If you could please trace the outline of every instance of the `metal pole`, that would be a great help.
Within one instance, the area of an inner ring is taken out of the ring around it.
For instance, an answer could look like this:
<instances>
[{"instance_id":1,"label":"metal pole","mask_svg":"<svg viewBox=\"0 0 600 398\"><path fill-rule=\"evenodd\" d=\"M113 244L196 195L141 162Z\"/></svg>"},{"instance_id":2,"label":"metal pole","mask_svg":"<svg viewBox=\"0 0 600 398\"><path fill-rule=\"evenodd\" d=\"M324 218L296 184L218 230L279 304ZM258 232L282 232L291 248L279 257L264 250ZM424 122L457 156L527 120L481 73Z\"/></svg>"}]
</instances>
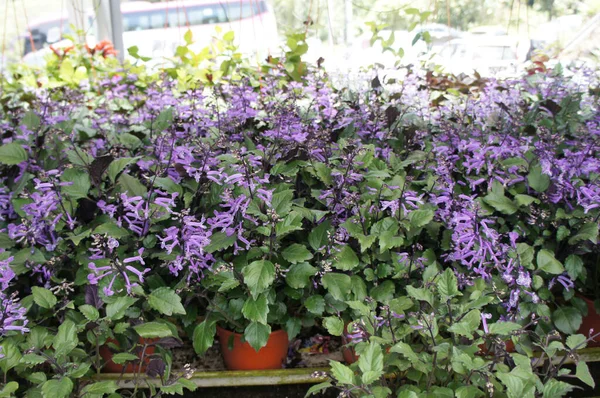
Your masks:
<instances>
[{"instance_id":1,"label":"metal pole","mask_svg":"<svg viewBox=\"0 0 600 398\"><path fill-rule=\"evenodd\" d=\"M111 23L109 2L105 0L94 0L94 8L96 16L95 23L95 36L98 41L105 40L110 40L112 43L112 32Z\"/></svg>"},{"instance_id":2,"label":"metal pole","mask_svg":"<svg viewBox=\"0 0 600 398\"><path fill-rule=\"evenodd\" d=\"M120 6L120 0L109 0L111 28L112 35L111 40L117 52L117 57L122 63L124 59L125 52L123 40L123 29L122 16Z\"/></svg>"},{"instance_id":3,"label":"metal pole","mask_svg":"<svg viewBox=\"0 0 600 398\"><path fill-rule=\"evenodd\" d=\"M352 30L353 8L352 0L345 0L344 19L344 39L346 46L350 45Z\"/></svg>"},{"instance_id":4,"label":"metal pole","mask_svg":"<svg viewBox=\"0 0 600 398\"><path fill-rule=\"evenodd\" d=\"M69 20L69 24L71 24L75 27L76 31L76 35L79 41L83 43L85 41L85 37L81 33L85 31L85 24L84 26L85 16L85 10L84 5L82 0L70 0L66 2Z\"/></svg>"}]
</instances>

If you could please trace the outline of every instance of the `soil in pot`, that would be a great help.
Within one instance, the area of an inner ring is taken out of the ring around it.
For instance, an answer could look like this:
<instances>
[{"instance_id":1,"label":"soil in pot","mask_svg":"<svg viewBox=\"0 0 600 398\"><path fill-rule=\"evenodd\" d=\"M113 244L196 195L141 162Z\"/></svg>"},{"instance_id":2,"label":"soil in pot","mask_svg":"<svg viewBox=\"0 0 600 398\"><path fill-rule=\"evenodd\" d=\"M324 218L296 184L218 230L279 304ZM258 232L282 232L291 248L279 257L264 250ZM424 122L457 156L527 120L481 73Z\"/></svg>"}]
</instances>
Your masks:
<instances>
[{"instance_id":1,"label":"soil in pot","mask_svg":"<svg viewBox=\"0 0 600 398\"><path fill-rule=\"evenodd\" d=\"M111 350L108 345L102 345L99 349L99 353L105 364L102 369L102 373L144 373L150 360L150 355L154 354L155 350L154 345L148 345L145 350L143 363L140 362L142 356L143 346L145 344L149 344L157 340L155 339L148 339L140 338L139 343L142 346L135 349L138 351L133 354L137 354L140 359L136 363L130 362L123 365L114 363L112 360L114 354ZM112 343L119 346L119 342L114 339L107 339L107 343Z\"/></svg>"},{"instance_id":2,"label":"soil in pot","mask_svg":"<svg viewBox=\"0 0 600 398\"><path fill-rule=\"evenodd\" d=\"M262 347L258 352L246 342L242 342L242 334L236 333L217 326L217 333L219 337L221 350L226 367L231 370L250 370L281 369L286 362L288 351L289 340L286 332L280 329L272 332L267 342L266 346ZM230 339L233 342L232 349L230 349Z\"/></svg>"},{"instance_id":3,"label":"soil in pot","mask_svg":"<svg viewBox=\"0 0 600 398\"><path fill-rule=\"evenodd\" d=\"M587 336L596 334L600 332L600 314L597 313L595 308L594 301L579 294L578 297L585 301L588 309L587 315L583 317L581 325L578 331L579 334L582 334L587 337ZM600 347L600 335L589 342L587 346L590 347ZM593 330L590 334L590 332L593 328Z\"/></svg>"}]
</instances>

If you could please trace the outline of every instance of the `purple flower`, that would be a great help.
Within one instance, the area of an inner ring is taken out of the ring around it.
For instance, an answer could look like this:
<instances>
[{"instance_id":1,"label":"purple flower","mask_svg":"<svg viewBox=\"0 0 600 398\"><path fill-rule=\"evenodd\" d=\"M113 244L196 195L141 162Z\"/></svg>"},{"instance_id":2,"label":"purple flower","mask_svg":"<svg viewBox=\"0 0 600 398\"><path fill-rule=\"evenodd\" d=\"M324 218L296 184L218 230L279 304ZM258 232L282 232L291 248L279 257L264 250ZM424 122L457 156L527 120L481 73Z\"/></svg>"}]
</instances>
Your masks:
<instances>
[{"instance_id":1,"label":"purple flower","mask_svg":"<svg viewBox=\"0 0 600 398\"><path fill-rule=\"evenodd\" d=\"M6 291L9 286L11 281L17 276L10 266L10 264L14 259L14 257L10 257L5 260L0 261L0 291Z\"/></svg>"},{"instance_id":2,"label":"purple flower","mask_svg":"<svg viewBox=\"0 0 600 398\"><path fill-rule=\"evenodd\" d=\"M549 288L552 288L556 283L557 282L561 284L565 289L567 292L575 287L575 284L567 274L563 274L551 279L549 283Z\"/></svg>"},{"instance_id":3,"label":"purple flower","mask_svg":"<svg viewBox=\"0 0 600 398\"><path fill-rule=\"evenodd\" d=\"M489 333L489 329L488 327L487 320L491 319L492 318L492 314L488 313L481 313L481 318L483 326L484 331L487 335Z\"/></svg>"},{"instance_id":4,"label":"purple flower","mask_svg":"<svg viewBox=\"0 0 600 398\"><path fill-rule=\"evenodd\" d=\"M10 296L6 296L4 292L0 292L0 336L4 336L9 332L14 331L22 333L26 333L30 330L27 328L28 320L26 316L27 309L21 306L18 300L16 292Z\"/></svg>"}]
</instances>

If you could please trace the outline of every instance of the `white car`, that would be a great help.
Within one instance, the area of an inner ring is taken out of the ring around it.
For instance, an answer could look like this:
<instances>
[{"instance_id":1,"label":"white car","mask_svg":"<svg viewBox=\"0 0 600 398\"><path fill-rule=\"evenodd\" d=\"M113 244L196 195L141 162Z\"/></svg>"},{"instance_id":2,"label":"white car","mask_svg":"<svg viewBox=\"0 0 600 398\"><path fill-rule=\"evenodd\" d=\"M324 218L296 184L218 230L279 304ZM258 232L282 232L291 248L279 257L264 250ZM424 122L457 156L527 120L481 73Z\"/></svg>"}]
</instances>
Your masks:
<instances>
[{"instance_id":1,"label":"white car","mask_svg":"<svg viewBox=\"0 0 600 398\"><path fill-rule=\"evenodd\" d=\"M517 75L525 59L526 52L523 54L523 47L517 39L507 36L493 36L481 35L463 39L450 40L442 49L439 54L438 63L444 67L445 71L454 74L471 74L476 71L483 76L500 76L504 77Z\"/></svg>"}]
</instances>

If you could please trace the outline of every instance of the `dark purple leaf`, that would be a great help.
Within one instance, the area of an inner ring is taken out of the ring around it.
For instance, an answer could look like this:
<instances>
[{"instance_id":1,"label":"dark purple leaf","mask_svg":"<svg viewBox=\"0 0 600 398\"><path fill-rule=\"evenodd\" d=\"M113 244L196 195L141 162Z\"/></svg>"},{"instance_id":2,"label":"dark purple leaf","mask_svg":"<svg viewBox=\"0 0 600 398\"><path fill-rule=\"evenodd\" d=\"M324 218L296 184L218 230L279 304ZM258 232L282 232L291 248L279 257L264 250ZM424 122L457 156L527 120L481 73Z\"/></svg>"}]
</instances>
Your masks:
<instances>
[{"instance_id":1,"label":"dark purple leaf","mask_svg":"<svg viewBox=\"0 0 600 398\"><path fill-rule=\"evenodd\" d=\"M180 347L183 345L181 341L179 339L172 337L165 337L167 338L162 338L153 343L167 349L172 348Z\"/></svg>"},{"instance_id":2,"label":"dark purple leaf","mask_svg":"<svg viewBox=\"0 0 600 398\"><path fill-rule=\"evenodd\" d=\"M98 309L101 308L103 303L99 297L98 292L98 288L95 286L91 285L87 285L85 289L85 303L89 305L91 305Z\"/></svg>"},{"instance_id":3,"label":"dark purple leaf","mask_svg":"<svg viewBox=\"0 0 600 398\"><path fill-rule=\"evenodd\" d=\"M164 374L164 373L166 366L164 362L161 358L153 358L148 365L146 370L146 374L150 377L158 377Z\"/></svg>"}]
</instances>

